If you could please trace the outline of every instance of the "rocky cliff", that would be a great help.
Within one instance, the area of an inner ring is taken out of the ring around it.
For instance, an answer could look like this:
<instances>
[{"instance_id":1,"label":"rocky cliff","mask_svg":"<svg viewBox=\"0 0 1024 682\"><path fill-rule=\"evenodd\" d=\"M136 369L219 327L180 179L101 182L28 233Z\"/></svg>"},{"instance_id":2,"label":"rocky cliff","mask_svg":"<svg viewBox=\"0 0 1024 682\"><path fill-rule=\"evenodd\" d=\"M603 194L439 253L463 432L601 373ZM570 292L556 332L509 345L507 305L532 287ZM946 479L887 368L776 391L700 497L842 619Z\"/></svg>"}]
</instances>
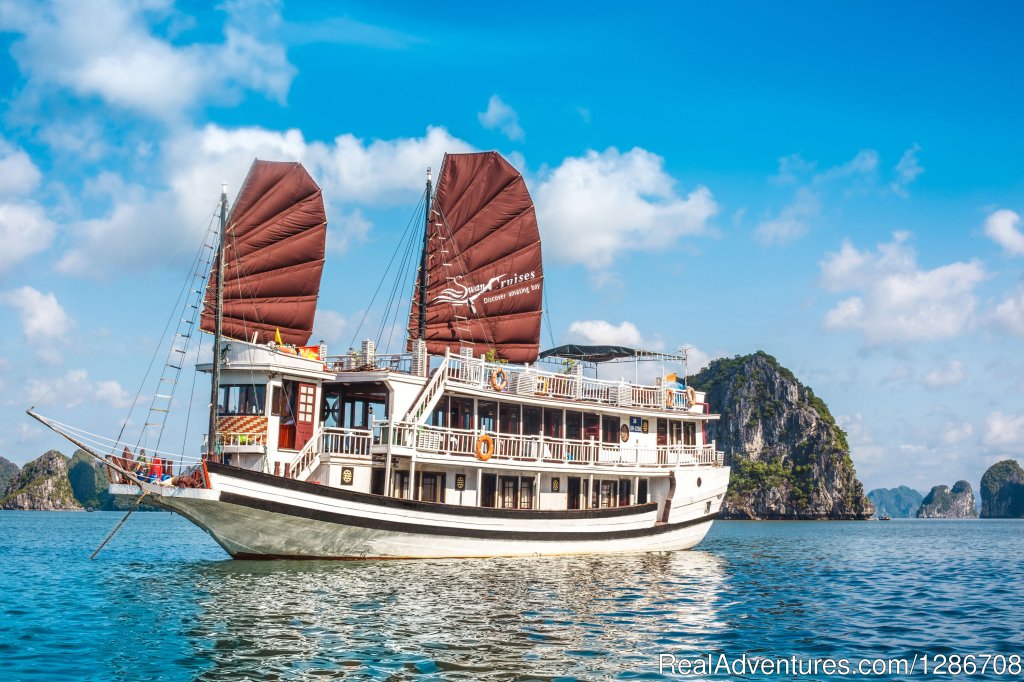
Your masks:
<instances>
[{"instance_id":1,"label":"rocky cliff","mask_svg":"<svg viewBox=\"0 0 1024 682\"><path fill-rule=\"evenodd\" d=\"M1016 460L1005 460L990 467L982 477L980 490L982 502L981 518L1024 518L1024 470Z\"/></svg>"},{"instance_id":2,"label":"rocky cliff","mask_svg":"<svg viewBox=\"0 0 1024 682\"><path fill-rule=\"evenodd\" d=\"M952 489L944 485L935 486L924 499L916 513L916 518L978 518L973 491L968 481L961 480L955 483Z\"/></svg>"},{"instance_id":3,"label":"rocky cliff","mask_svg":"<svg viewBox=\"0 0 1024 682\"><path fill-rule=\"evenodd\" d=\"M20 472L19 466L0 456L0 496L6 490L11 480L17 476Z\"/></svg>"},{"instance_id":4,"label":"rocky cliff","mask_svg":"<svg viewBox=\"0 0 1024 682\"><path fill-rule=\"evenodd\" d=\"M68 477L68 459L58 451L52 450L26 465L8 485L0 502L0 508L5 509L34 510L82 510L81 506L75 498Z\"/></svg>"},{"instance_id":5,"label":"rocky cliff","mask_svg":"<svg viewBox=\"0 0 1024 682\"><path fill-rule=\"evenodd\" d=\"M709 435L725 453L726 463L733 467L729 489L720 517L739 519L866 519L874 513L874 508L864 495L863 487L856 476L845 434L837 425L824 402L770 355L760 351L755 354L714 361L689 381L695 387L706 392L712 410L721 414L721 420L709 424Z\"/></svg>"},{"instance_id":6,"label":"rocky cliff","mask_svg":"<svg viewBox=\"0 0 1024 682\"><path fill-rule=\"evenodd\" d=\"M899 486L898 488L884 489L878 488L867 493L867 498L875 507L877 516L887 515L893 518L913 518L923 499L919 492L906 486Z\"/></svg>"}]
</instances>

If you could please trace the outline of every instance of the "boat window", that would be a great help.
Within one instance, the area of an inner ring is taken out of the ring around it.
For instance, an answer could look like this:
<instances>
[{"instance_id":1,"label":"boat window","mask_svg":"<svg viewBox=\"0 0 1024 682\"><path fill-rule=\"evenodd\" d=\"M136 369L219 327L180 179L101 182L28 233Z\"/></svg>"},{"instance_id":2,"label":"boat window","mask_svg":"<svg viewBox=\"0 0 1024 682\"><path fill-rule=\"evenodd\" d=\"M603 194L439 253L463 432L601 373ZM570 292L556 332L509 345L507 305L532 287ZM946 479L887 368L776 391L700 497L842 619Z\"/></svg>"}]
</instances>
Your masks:
<instances>
[{"instance_id":1,"label":"boat window","mask_svg":"<svg viewBox=\"0 0 1024 682\"><path fill-rule=\"evenodd\" d=\"M637 491L637 504L646 504L648 501L648 480L645 478L639 480Z\"/></svg>"},{"instance_id":2,"label":"boat window","mask_svg":"<svg viewBox=\"0 0 1024 682\"><path fill-rule=\"evenodd\" d=\"M409 472L405 471L395 471L392 480L392 496L394 497L403 499L407 497L409 478Z\"/></svg>"},{"instance_id":3,"label":"boat window","mask_svg":"<svg viewBox=\"0 0 1024 682\"><path fill-rule=\"evenodd\" d=\"M630 503L631 490L632 486L631 481L627 479L620 479L619 483L618 498L618 506L628 506Z\"/></svg>"},{"instance_id":4,"label":"boat window","mask_svg":"<svg viewBox=\"0 0 1024 682\"><path fill-rule=\"evenodd\" d=\"M326 427L340 427L342 423L341 400L341 394L336 392L328 392L324 391L321 412L323 425Z\"/></svg>"},{"instance_id":5,"label":"boat window","mask_svg":"<svg viewBox=\"0 0 1024 682\"><path fill-rule=\"evenodd\" d=\"M693 422L684 422L684 444L692 446L696 444L696 424Z\"/></svg>"},{"instance_id":6,"label":"boat window","mask_svg":"<svg viewBox=\"0 0 1024 682\"><path fill-rule=\"evenodd\" d=\"M501 507L507 509L514 509L518 507L518 491L519 477L511 477L503 476L500 478L501 488Z\"/></svg>"},{"instance_id":7,"label":"boat window","mask_svg":"<svg viewBox=\"0 0 1024 682\"><path fill-rule=\"evenodd\" d=\"M583 416L581 412L567 411L565 419L565 438L573 440L582 440L582 420Z\"/></svg>"},{"instance_id":8,"label":"boat window","mask_svg":"<svg viewBox=\"0 0 1024 682\"><path fill-rule=\"evenodd\" d=\"M669 423L669 444L675 445L682 443L682 423L674 420Z\"/></svg>"},{"instance_id":9,"label":"boat window","mask_svg":"<svg viewBox=\"0 0 1024 682\"><path fill-rule=\"evenodd\" d=\"M520 493L519 508L524 509L533 509L534 484L534 479L530 478L523 478L520 482Z\"/></svg>"},{"instance_id":10,"label":"boat window","mask_svg":"<svg viewBox=\"0 0 1024 682\"><path fill-rule=\"evenodd\" d=\"M617 498L617 481L611 480L603 480L599 481L595 480L591 503L592 508L607 508L616 506Z\"/></svg>"},{"instance_id":11,"label":"boat window","mask_svg":"<svg viewBox=\"0 0 1024 682\"><path fill-rule=\"evenodd\" d=\"M497 492L497 474L483 474L481 481L481 506L486 507L493 508L497 506L496 502Z\"/></svg>"},{"instance_id":12,"label":"boat window","mask_svg":"<svg viewBox=\"0 0 1024 682\"><path fill-rule=\"evenodd\" d=\"M667 420L659 418L657 421L657 445L664 446L668 444L667 437Z\"/></svg>"},{"instance_id":13,"label":"boat window","mask_svg":"<svg viewBox=\"0 0 1024 682\"><path fill-rule=\"evenodd\" d=\"M478 401L478 426L479 430L487 432L496 432L497 403L489 401Z\"/></svg>"},{"instance_id":14,"label":"boat window","mask_svg":"<svg viewBox=\"0 0 1024 682\"><path fill-rule=\"evenodd\" d=\"M541 432L541 426L542 412L540 407L523 406L523 435L539 435Z\"/></svg>"},{"instance_id":15,"label":"boat window","mask_svg":"<svg viewBox=\"0 0 1024 682\"><path fill-rule=\"evenodd\" d=\"M518 434L520 431L520 405L512 403L499 403L499 429L501 433L512 434Z\"/></svg>"},{"instance_id":16,"label":"boat window","mask_svg":"<svg viewBox=\"0 0 1024 682\"><path fill-rule=\"evenodd\" d=\"M585 413L583 419L583 436L584 440L595 440L599 438L599 427L600 419L597 414Z\"/></svg>"},{"instance_id":17,"label":"boat window","mask_svg":"<svg viewBox=\"0 0 1024 682\"><path fill-rule=\"evenodd\" d=\"M449 427L467 430L472 430L473 426L472 422L473 418L473 400L469 399L451 398L449 405Z\"/></svg>"},{"instance_id":18,"label":"boat window","mask_svg":"<svg viewBox=\"0 0 1024 682\"><path fill-rule=\"evenodd\" d=\"M448 397L442 397L435 408L431 413L428 419L428 424L434 426L443 427L447 425L446 420L446 416L449 410L448 401Z\"/></svg>"},{"instance_id":19,"label":"boat window","mask_svg":"<svg viewBox=\"0 0 1024 682\"><path fill-rule=\"evenodd\" d=\"M419 500L429 502L444 502L444 483L445 477L444 473L425 472L427 473L417 474L417 478L420 479L419 483L420 495Z\"/></svg>"},{"instance_id":20,"label":"boat window","mask_svg":"<svg viewBox=\"0 0 1024 682\"><path fill-rule=\"evenodd\" d=\"M602 420L603 442L608 443L616 443L620 442L620 419L616 417L605 416Z\"/></svg>"},{"instance_id":21,"label":"boat window","mask_svg":"<svg viewBox=\"0 0 1024 682\"><path fill-rule=\"evenodd\" d=\"M218 413L223 416L240 415L263 415L265 411L265 405L266 385L221 385L219 388Z\"/></svg>"},{"instance_id":22,"label":"boat window","mask_svg":"<svg viewBox=\"0 0 1024 682\"><path fill-rule=\"evenodd\" d=\"M563 437L562 432L562 427L563 409L544 408L544 437L560 439Z\"/></svg>"}]
</instances>

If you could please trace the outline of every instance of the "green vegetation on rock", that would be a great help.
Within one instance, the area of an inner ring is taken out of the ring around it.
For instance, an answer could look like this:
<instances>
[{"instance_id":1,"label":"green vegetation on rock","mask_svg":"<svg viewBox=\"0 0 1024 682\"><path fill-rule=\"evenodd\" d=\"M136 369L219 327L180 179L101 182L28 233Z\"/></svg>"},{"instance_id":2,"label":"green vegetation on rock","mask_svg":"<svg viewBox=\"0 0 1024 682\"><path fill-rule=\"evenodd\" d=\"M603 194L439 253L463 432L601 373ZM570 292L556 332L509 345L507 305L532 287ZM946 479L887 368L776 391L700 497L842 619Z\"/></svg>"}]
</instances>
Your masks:
<instances>
[{"instance_id":1,"label":"green vegetation on rock","mask_svg":"<svg viewBox=\"0 0 1024 682\"><path fill-rule=\"evenodd\" d=\"M67 464L69 459L57 451L51 450L29 463L10 481L0 502L0 509L80 510L81 507L74 496L68 476Z\"/></svg>"},{"instance_id":2,"label":"green vegetation on rock","mask_svg":"<svg viewBox=\"0 0 1024 682\"><path fill-rule=\"evenodd\" d=\"M0 457L0 497L3 496L11 480L18 476L20 469L17 465L3 457Z\"/></svg>"},{"instance_id":3,"label":"green vegetation on rock","mask_svg":"<svg viewBox=\"0 0 1024 682\"><path fill-rule=\"evenodd\" d=\"M898 488L884 489L880 488L871 491L866 495L876 508L878 516L887 515L893 518L913 518L923 499L922 495L917 491L906 486L899 486Z\"/></svg>"},{"instance_id":4,"label":"green vegetation on rock","mask_svg":"<svg viewBox=\"0 0 1024 682\"><path fill-rule=\"evenodd\" d=\"M716 360L689 380L697 389L705 391L712 410L721 414L721 421L709 423L710 434L733 470L722 514L726 518L858 519L869 517L874 511L856 477L846 436L835 420L824 401L767 353L759 351L755 354Z\"/></svg>"},{"instance_id":5,"label":"green vegetation on rock","mask_svg":"<svg viewBox=\"0 0 1024 682\"><path fill-rule=\"evenodd\" d=\"M916 513L917 518L974 518L978 517L973 490L967 481L962 480L955 483L952 489L944 485L935 486L923 500Z\"/></svg>"},{"instance_id":6,"label":"green vegetation on rock","mask_svg":"<svg viewBox=\"0 0 1024 682\"><path fill-rule=\"evenodd\" d=\"M981 518L1024 518L1024 470L1016 460L1004 460L990 467L982 477L980 490L982 502Z\"/></svg>"}]
</instances>

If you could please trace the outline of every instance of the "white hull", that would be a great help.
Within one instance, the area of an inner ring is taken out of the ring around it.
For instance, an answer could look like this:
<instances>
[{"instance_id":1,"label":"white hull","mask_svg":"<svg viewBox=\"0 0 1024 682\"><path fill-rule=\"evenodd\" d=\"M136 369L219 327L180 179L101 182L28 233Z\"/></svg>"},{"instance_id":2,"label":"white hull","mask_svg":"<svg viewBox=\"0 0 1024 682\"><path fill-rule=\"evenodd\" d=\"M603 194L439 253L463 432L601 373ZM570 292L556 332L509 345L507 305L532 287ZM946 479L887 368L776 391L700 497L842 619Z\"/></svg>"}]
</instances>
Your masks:
<instances>
[{"instance_id":1,"label":"white hull","mask_svg":"<svg viewBox=\"0 0 1024 682\"><path fill-rule=\"evenodd\" d=\"M700 490L676 490L668 520L662 523L664 503L596 510L564 511L513 511L424 503L348 492L218 465L210 471L211 490L186 490L147 485L154 503L179 513L209 533L234 558L358 559L449 558L648 552L689 549L705 538L727 487L729 468L719 467L702 468L703 485Z\"/></svg>"}]
</instances>

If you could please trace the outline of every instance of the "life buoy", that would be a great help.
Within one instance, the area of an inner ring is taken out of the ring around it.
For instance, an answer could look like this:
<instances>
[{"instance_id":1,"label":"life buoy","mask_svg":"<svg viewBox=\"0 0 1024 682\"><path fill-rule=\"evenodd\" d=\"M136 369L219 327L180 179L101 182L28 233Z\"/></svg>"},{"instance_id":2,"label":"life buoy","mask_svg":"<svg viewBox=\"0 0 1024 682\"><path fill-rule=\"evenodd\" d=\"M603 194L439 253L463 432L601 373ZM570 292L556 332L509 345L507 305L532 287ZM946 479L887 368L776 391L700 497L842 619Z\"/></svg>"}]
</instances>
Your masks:
<instances>
[{"instance_id":1,"label":"life buoy","mask_svg":"<svg viewBox=\"0 0 1024 682\"><path fill-rule=\"evenodd\" d=\"M696 396L695 389L691 386L686 387L686 397L687 401L690 406L694 405L696 402Z\"/></svg>"},{"instance_id":2,"label":"life buoy","mask_svg":"<svg viewBox=\"0 0 1024 682\"><path fill-rule=\"evenodd\" d=\"M671 408L674 406L675 398L674 391L671 389L665 389L665 405L667 408Z\"/></svg>"},{"instance_id":3,"label":"life buoy","mask_svg":"<svg viewBox=\"0 0 1024 682\"><path fill-rule=\"evenodd\" d=\"M508 383L508 376L504 369L498 368L492 372L490 381L493 389L500 392L504 391Z\"/></svg>"},{"instance_id":4,"label":"life buoy","mask_svg":"<svg viewBox=\"0 0 1024 682\"><path fill-rule=\"evenodd\" d=\"M486 461L490 459L494 450L494 443L492 438L486 434L482 434L477 440L475 452L478 459L482 461Z\"/></svg>"}]
</instances>

